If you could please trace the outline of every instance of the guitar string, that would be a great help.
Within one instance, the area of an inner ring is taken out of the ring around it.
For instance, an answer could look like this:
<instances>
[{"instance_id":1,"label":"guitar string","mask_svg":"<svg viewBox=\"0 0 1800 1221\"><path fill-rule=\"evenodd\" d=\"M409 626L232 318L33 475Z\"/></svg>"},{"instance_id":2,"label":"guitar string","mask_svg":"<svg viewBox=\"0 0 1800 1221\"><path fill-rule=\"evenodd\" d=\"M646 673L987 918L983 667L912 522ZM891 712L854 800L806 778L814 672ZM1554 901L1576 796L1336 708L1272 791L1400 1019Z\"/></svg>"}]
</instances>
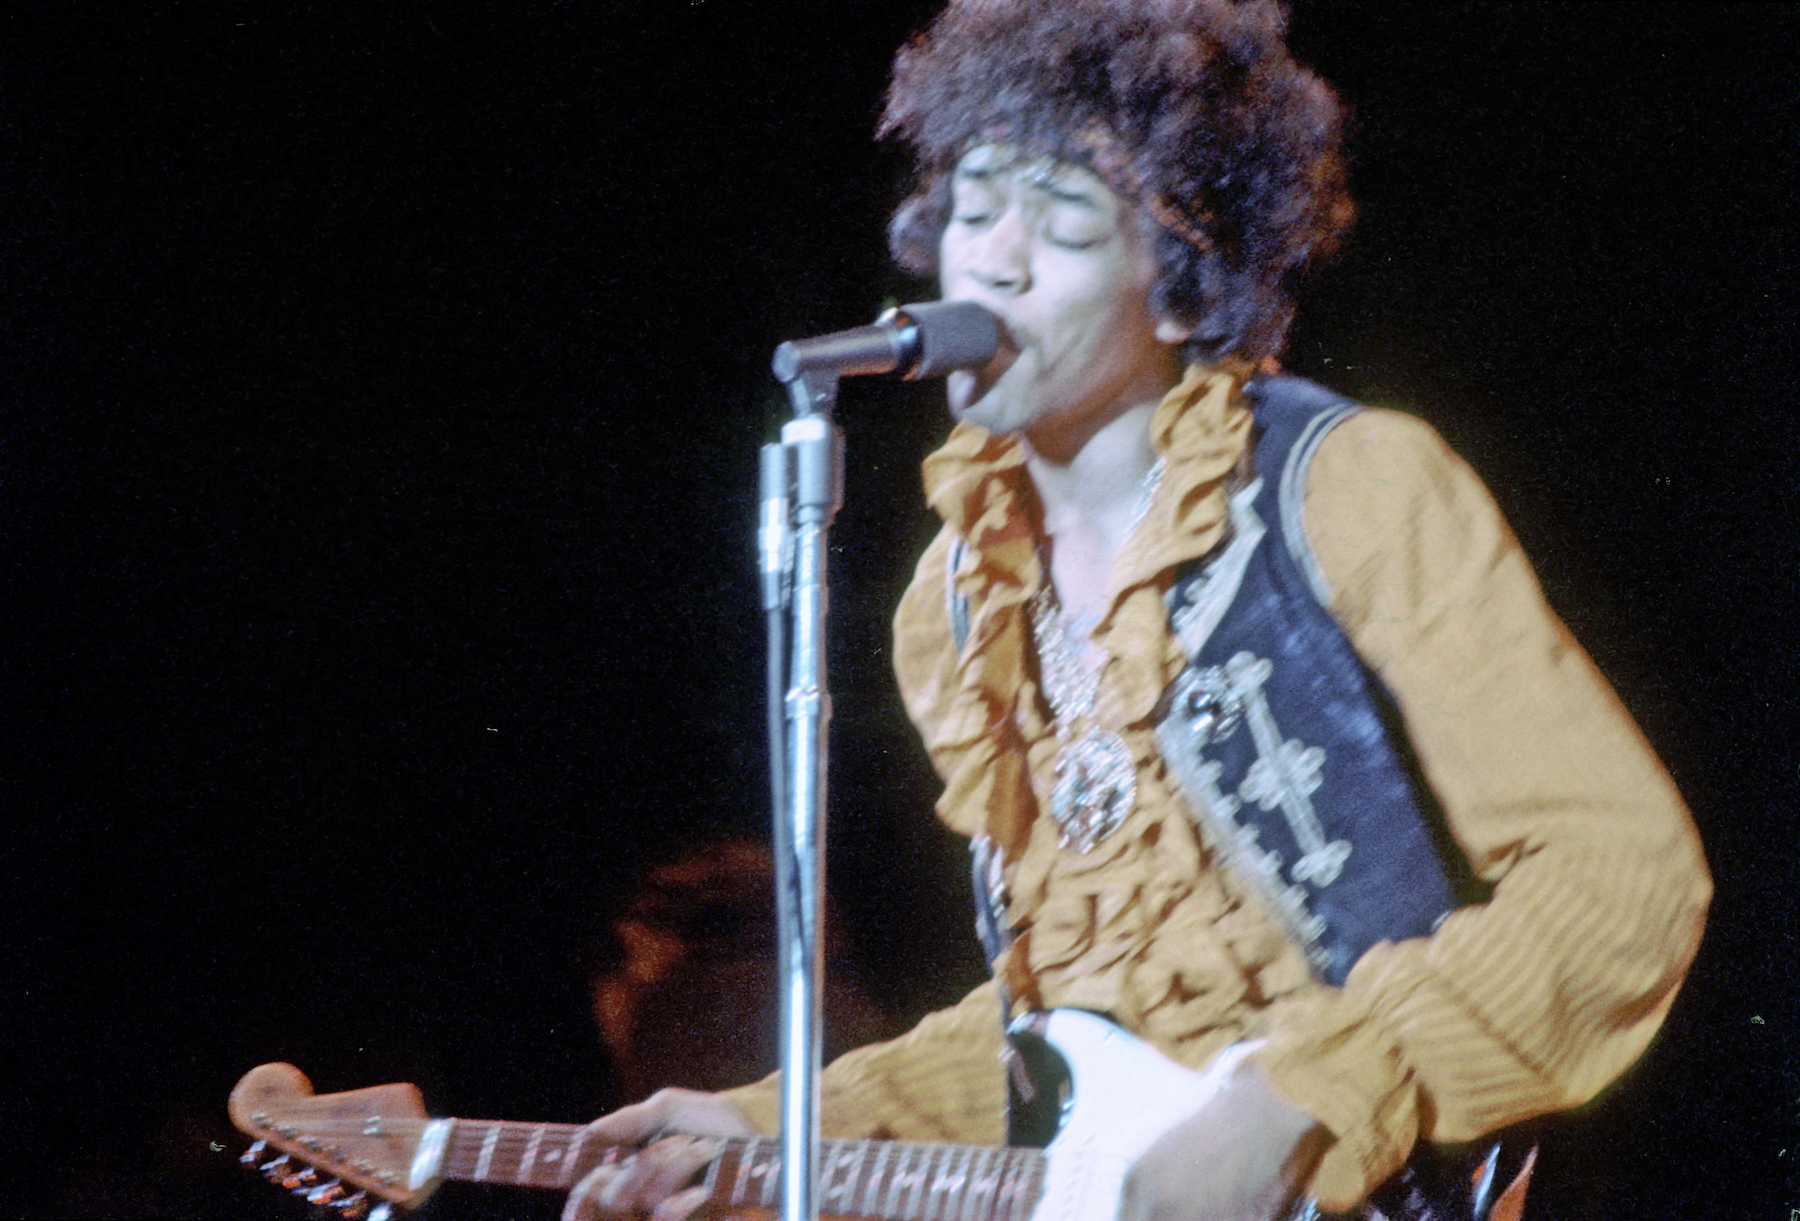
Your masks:
<instances>
[{"instance_id":1,"label":"guitar string","mask_svg":"<svg viewBox=\"0 0 1800 1221\"><path fill-rule=\"evenodd\" d=\"M370 1117L323 1117L313 1118L285 1116L256 1126L257 1131L249 1134L296 1142L306 1135L360 1135L378 1139L393 1136L419 1137L434 1120L376 1118L380 1128L369 1131ZM496 1144L528 1145L532 1140L572 1139L586 1127L578 1124L536 1124L523 1121L453 1119L452 1143L484 1143L497 1125ZM834 1151L855 1149L867 1152L878 1150L882 1145L902 1145L920 1154L960 1154L969 1150L999 1149L1003 1151L1042 1154L1042 1150L1015 1147L970 1145L945 1142L887 1142L864 1139L836 1139L823 1142L823 1148ZM775 1138L764 1136L718 1136L728 1146L756 1147L775 1144ZM294 1130L292 1135L280 1131L284 1125Z\"/></svg>"},{"instance_id":2,"label":"guitar string","mask_svg":"<svg viewBox=\"0 0 1800 1221\"><path fill-rule=\"evenodd\" d=\"M843 1140L825 1142L825 1150L849 1180L837 1189L868 1198L879 1198L885 1186L891 1198L890 1212L902 1216L929 1213L936 1198L962 1195L965 1209L985 1197L1009 1214L1042 1191L1043 1150L935 1143ZM569 1168L561 1155L570 1152L584 1126L513 1121L456 1120L445 1150L445 1170L466 1177L481 1161L481 1150L492 1140L488 1166L525 1184L542 1177L564 1182ZM287 1138L296 1143L308 1137L356 1136L376 1138L418 1136L432 1120L388 1119L380 1132L367 1132L367 1119L318 1117L318 1122L291 1124L309 1131ZM719 1154L750 1162L754 1176L772 1180L767 1167L779 1160L776 1139L766 1137L725 1138ZM522 1157L534 1138L557 1152L555 1158L540 1156L528 1170ZM897 1143L906 1150L898 1161L887 1162ZM309 1153L323 1153L301 1147L293 1152L304 1161ZM604 1152L616 1157L625 1147L611 1145ZM911 1208L899 1208L904 1196L911 1194Z\"/></svg>"},{"instance_id":3,"label":"guitar string","mask_svg":"<svg viewBox=\"0 0 1800 1221\"><path fill-rule=\"evenodd\" d=\"M569 1124L532 1124L519 1121L455 1120L445 1158L474 1158L492 1134L494 1142L494 1161L502 1150L523 1152L535 1139L541 1144L572 1143L585 1126ZM1034 1163L1043 1154L1043 1150L1000 1146L979 1146L932 1142L886 1142L870 1140L836 1140L824 1142L823 1149L837 1159L861 1162L902 1145L912 1156L916 1170L929 1173L933 1161L943 1161L942 1172L947 1173L955 1158L1016 1158ZM419 1137L433 1120L383 1119L379 1130L370 1132L367 1119L322 1117L317 1121L282 1120L296 1131L291 1135L283 1134L274 1122L261 1129L277 1140L298 1145L308 1137L358 1136L378 1141L388 1137ZM721 1153L749 1154L755 1160L773 1160L778 1151L776 1138L758 1137L721 1137ZM613 1153L626 1146L595 1146ZM296 1154L316 1152L301 1145ZM493 1125L500 1125L498 1134L493 1134Z\"/></svg>"}]
</instances>

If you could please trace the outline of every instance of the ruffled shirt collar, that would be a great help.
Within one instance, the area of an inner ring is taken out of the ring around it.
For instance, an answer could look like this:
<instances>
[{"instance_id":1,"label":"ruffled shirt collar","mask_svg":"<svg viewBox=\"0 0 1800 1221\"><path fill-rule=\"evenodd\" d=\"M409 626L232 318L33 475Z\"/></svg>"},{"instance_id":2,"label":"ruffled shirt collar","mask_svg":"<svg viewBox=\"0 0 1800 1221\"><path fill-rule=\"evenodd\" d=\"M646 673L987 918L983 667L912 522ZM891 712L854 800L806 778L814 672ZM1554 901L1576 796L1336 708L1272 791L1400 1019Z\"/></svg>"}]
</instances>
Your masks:
<instances>
[{"instance_id":1,"label":"ruffled shirt collar","mask_svg":"<svg viewBox=\"0 0 1800 1221\"><path fill-rule=\"evenodd\" d=\"M1226 513L1225 480L1244 454L1252 417L1241 393L1243 372L1218 366L1193 365L1162 400L1150 423L1154 449L1166 460L1168 472L1114 573L1120 587L1143 578L1146 564L1156 571L1172 553L1188 559L1196 542L1215 543ZM1038 511L1025 466L1025 447L1015 434L996 434L967 422L958 424L944 445L925 460L923 471L928 502L976 553L999 549L989 560L1022 571L1024 566L1011 548L1027 526L1034 557Z\"/></svg>"},{"instance_id":2,"label":"ruffled shirt collar","mask_svg":"<svg viewBox=\"0 0 1800 1221\"><path fill-rule=\"evenodd\" d=\"M1025 742L1019 736L1020 711L1037 700L1025 606L1044 580L1040 562L1040 513L1020 440L963 422L923 465L927 500L966 545L953 582L969 608L969 633L958 658L955 696L931 730L927 746L942 763L957 759L941 812L961 833L991 835L1003 848L1020 843L1036 810L1023 789ZM1195 364L1165 396L1150 421L1152 445L1165 461L1165 473L1134 532L1115 561L1108 608L1093 637L1109 656L1097 711L1120 729L1148 718L1163 690L1169 643L1162 599L1167 573L1187 560L1206 554L1221 539L1227 523L1229 478L1243 457L1251 434L1252 415L1241 391L1246 370ZM952 799L959 792L984 799L973 803Z\"/></svg>"},{"instance_id":3,"label":"ruffled shirt collar","mask_svg":"<svg viewBox=\"0 0 1800 1221\"><path fill-rule=\"evenodd\" d=\"M1062 739L1038 689L1027 604L1045 578L1039 558L1040 513L1019 441L962 426L926 465L929 500L966 545L951 577L970 629L959 651L950 639L938 643L953 662L947 671L915 665L909 704L946 786L938 813L957 832L986 836L1001 852L1012 943L993 964L1016 1007L1072 1006L1112 1013L1127 1027L1198 1065L1244 1032L1245 997L1282 995L1308 980L1307 963L1258 909L1243 904L1219 871L1210 868L1181 796L1166 782L1152 718L1165 686L1187 662L1167 622L1163 598L1176 568L1211 551L1227 533L1229 495L1253 433L1242 370L1190 368L1151 415L1151 440L1166 469L1141 520L1114 561L1107 611L1092 637L1107 654L1091 720L1121 738L1139 776L1135 807L1122 824L1086 852L1064 846L1053 820L1038 815L1050 799Z\"/></svg>"}]
</instances>

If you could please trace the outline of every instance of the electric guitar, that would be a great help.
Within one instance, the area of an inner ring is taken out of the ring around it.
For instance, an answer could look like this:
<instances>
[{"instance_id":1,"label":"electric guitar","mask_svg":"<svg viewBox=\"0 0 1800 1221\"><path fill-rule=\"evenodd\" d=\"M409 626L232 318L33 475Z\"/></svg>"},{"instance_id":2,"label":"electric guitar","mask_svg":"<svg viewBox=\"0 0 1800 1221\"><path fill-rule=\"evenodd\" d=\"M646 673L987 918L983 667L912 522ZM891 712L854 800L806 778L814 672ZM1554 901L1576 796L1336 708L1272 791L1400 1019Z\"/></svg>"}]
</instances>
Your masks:
<instances>
[{"instance_id":1,"label":"electric guitar","mask_svg":"<svg viewBox=\"0 0 1800 1221\"><path fill-rule=\"evenodd\" d=\"M816 1198L821 1215L896 1221L1116 1221L1128 1167L1164 1133L1202 1108L1225 1082L1241 1056L1226 1055L1202 1073L1181 1067L1102 1017L1080 1011L1056 1010L1023 1018L1014 1033L1053 1050L1065 1065L1066 1080L1057 1093L1063 1122L1046 1149L868 1141L822 1141ZM266 1064L248 1073L231 1093L230 1118L254 1143L240 1160L310 1202L335 1208L346 1217L381 1221L391 1207L416 1208L442 1180L468 1181L567 1191L593 1168L631 1155L632 1148L592 1144L583 1125L429 1118L417 1087L400 1083L318 1097L305 1076L290 1064ZM779 1141L774 1138L720 1138L720 1150L703 1176L714 1206L729 1212L772 1211L779 1207ZM1468 1205L1411 1214L1423 1221L1499 1221L1504 1213L1488 1210L1496 1189L1491 1158L1485 1185L1478 1176L1467 1184ZM1374 1211L1369 1221L1400 1221L1408 1213ZM1318 1215L1303 1201L1290 1221Z\"/></svg>"}]
</instances>

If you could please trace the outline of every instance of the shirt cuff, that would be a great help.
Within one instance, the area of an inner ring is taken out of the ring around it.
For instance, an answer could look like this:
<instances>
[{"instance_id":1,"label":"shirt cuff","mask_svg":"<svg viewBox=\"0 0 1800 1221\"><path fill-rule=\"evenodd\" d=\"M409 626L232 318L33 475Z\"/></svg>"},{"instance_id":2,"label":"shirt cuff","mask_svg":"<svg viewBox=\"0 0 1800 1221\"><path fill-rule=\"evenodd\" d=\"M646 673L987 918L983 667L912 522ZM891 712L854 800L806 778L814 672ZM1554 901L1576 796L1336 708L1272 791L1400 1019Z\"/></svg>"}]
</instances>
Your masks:
<instances>
[{"instance_id":1,"label":"shirt cuff","mask_svg":"<svg viewBox=\"0 0 1800 1221\"><path fill-rule=\"evenodd\" d=\"M1420 1129L1418 1093L1396 1042L1375 1021L1347 1020L1335 990L1317 989L1286 999L1263 1044L1250 1058L1282 1100L1316 1118L1333 1139L1312 1174L1308 1190L1326 1212L1349 1212L1403 1165L1415 1145Z\"/></svg>"}]
</instances>

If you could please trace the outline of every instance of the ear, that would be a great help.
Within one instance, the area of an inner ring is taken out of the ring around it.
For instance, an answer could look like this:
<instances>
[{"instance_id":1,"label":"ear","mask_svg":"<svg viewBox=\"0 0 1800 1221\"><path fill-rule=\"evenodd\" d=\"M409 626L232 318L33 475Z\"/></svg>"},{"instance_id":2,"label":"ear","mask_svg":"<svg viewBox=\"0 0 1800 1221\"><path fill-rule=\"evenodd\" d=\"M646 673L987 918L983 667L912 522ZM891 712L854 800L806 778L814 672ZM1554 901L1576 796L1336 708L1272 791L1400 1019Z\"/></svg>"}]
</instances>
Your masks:
<instances>
[{"instance_id":1,"label":"ear","mask_svg":"<svg viewBox=\"0 0 1800 1221\"><path fill-rule=\"evenodd\" d=\"M1186 342L1193 335L1194 327L1166 318L1159 318L1154 331L1155 338L1159 341L1172 346Z\"/></svg>"}]
</instances>

